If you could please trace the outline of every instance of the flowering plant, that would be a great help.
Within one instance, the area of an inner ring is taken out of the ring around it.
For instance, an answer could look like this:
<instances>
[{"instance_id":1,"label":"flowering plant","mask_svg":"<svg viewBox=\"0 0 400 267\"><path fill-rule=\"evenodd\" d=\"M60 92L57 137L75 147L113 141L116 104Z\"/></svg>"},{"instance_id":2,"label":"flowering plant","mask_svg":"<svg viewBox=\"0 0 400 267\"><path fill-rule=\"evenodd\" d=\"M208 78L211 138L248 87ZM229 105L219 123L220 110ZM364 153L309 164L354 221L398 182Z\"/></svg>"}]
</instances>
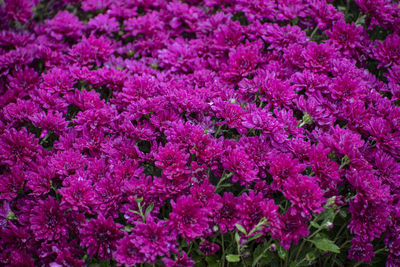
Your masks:
<instances>
[{"instance_id":1,"label":"flowering plant","mask_svg":"<svg viewBox=\"0 0 400 267\"><path fill-rule=\"evenodd\" d=\"M400 7L395 0L151 0L128 1L124 0L2 0L0 7L0 265L5 266L298 266L356 266L362 264L400 266Z\"/></svg>"}]
</instances>

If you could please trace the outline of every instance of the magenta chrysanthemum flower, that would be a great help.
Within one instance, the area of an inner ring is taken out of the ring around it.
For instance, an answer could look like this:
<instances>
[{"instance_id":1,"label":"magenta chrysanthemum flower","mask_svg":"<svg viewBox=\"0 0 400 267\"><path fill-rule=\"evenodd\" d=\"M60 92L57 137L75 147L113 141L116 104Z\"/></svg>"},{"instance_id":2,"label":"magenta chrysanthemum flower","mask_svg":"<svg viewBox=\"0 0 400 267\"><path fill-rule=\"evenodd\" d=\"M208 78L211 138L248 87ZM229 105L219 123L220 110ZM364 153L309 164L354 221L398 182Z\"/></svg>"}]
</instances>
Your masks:
<instances>
[{"instance_id":1,"label":"magenta chrysanthemum flower","mask_svg":"<svg viewBox=\"0 0 400 267\"><path fill-rule=\"evenodd\" d=\"M210 242L206 240L204 240L199 246L199 250L205 255L211 255L216 254L214 253L220 249L220 246L218 244Z\"/></svg>"},{"instance_id":2,"label":"magenta chrysanthemum flower","mask_svg":"<svg viewBox=\"0 0 400 267\"><path fill-rule=\"evenodd\" d=\"M139 255L143 255L145 262L149 262L153 264L158 256L168 255L169 251L174 251L176 244L176 234L172 228L171 230L166 221L159 220L155 218L150 215L147 215L145 223L136 223L132 231L132 239L131 243L138 249Z\"/></svg>"},{"instance_id":3,"label":"magenta chrysanthemum flower","mask_svg":"<svg viewBox=\"0 0 400 267\"><path fill-rule=\"evenodd\" d=\"M221 200L221 207L216 214L215 221L218 223L221 233L225 234L226 232L234 229L235 225L238 221L239 220L237 207L238 203L238 201L231 192L225 192Z\"/></svg>"},{"instance_id":4,"label":"magenta chrysanthemum flower","mask_svg":"<svg viewBox=\"0 0 400 267\"><path fill-rule=\"evenodd\" d=\"M327 200L323 197L324 193L320 188L316 180L311 177L300 175L294 177L290 177L284 181L283 187L282 191L285 197L298 209L308 215L311 215L316 213L319 214L323 209L323 205Z\"/></svg>"},{"instance_id":5,"label":"magenta chrysanthemum flower","mask_svg":"<svg viewBox=\"0 0 400 267\"><path fill-rule=\"evenodd\" d=\"M190 196L181 196L177 198L176 202L171 201L172 211L170 214L170 222L176 229L181 236L185 238L192 239L199 237L204 236L206 232L209 228L209 224L210 220L208 210L198 201L194 199Z\"/></svg>"},{"instance_id":6,"label":"magenta chrysanthemum flower","mask_svg":"<svg viewBox=\"0 0 400 267\"><path fill-rule=\"evenodd\" d=\"M6 14L9 19L18 21L23 24L27 22L33 15L32 8L33 10L33 5L31 0L5 0L4 2L7 12Z\"/></svg>"},{"instance_id":7,"label":"magenta chrysanthemum flower","mask_svg":"<svg viewBox=\"0 0 400 267\"><path fill-rule=\"evenodd\" d=\"M145 262L146 258L144 254L140 252L139 248L136 243L133 235L128 235L126 234L124 238L120 239L117 244L115 252L113 253L113 257L114 257L118 264L122 265L127 266L127 267L136 266L136 264Z\"/></svg>"},{"instance_id":8,"label":"magenta chrysanthemum flower","mask_svg":"<svg viewBox=\"0 0 400 267\"><path fill-rule=\"evenodd\" d=\"M92 206L96 203L94 197L94 191L90 181L85 180L77 178L69 181L69 186L64 187L59 190L59 192L63 197L61 204L66 207L70 208L75 211L80 211L91 212Z\"/></svg>"},{"instance_id":9,"label":"magenta chrysanthemum flower","mask_svg":"<svg viewBox=\"0 0 400 267\"><path fill-rule=\"evenodd\" d=\"M268 226L264 228L264 231L272 233L275 236L279 234L281 226L280 214L278 212L278 207L272 199L264 198L261 193L256 193L250 190L248 194L242 194L239 198L237 202L237 207L239 220L239 224L243 226L248 233L264 218L266 219Z\"/></svg>"},{"instance_id":10,"label":"magenta chrysanthemum flower","mask_svg":"<svg viewBox=\"0 0 400 267\"><path fill-rule=\"evenodd\" d=\"M294 207L290 207L286 212L285 216L282 219L283 225L281 229L280 240L281 245L287 250L291 247L291 243L297 244L301 238L308 236L310 232L309 232L307 223L310 217L304 218L298 210Z\"/></svg>"},{"instance_id":11,"label":"magenta chrysanthemum flower","mask_svg":"<svg viewBox=\"0 0 400 267\"><path fill-rule=\"evenodd\" d=\"M118 239L123 236L120 228L123 227L119 224L113 221L112 217L105 218L101 216L97 219L92 219L87 223L80 229L81 245L87 248L87 252L89 256L94 257L92 256L97 255L99 259L110 259L114 250L116 249L116 244Z\"/></svg>"},{"instance_id":12,"label":"magenta chrysanthemum flower","mask_svg":"<svg viewBox=\"0 0 400 267\"><path fill-rule=\"evenodd\" d=\"M38 204L33 209L29 219L30 227L34 234L36 240L47 240L49 241L62 239L68 237L68 231L67 220L64 212L61 208L59 203L51 197L49 197L48 200L40 200Z\"/></svg>"},{"instance_id":13,"label":"magenta chrysanthemum flower","mask_svg":"<svg viewBox=\"0 0 400 267\"><path fill-rule=\"evenodd\" d=\"M167 258L163 258L162 260L166 267L191 267L193 266L195 262L191 259L189 258L185 252L182 252L177 254L177 258L178 259L174 260Z\"/></svg>"},{"instance_id":14,"label":"magenta chrysanthemum flower","mask_svg":"<svg viewBox=\"0 0 400 267\"><path fill-rule=\"evenodd\" d=\"M353 239L351 243L352 243L352 245L349 251L349 258L354 259L352 260L359 261L370 262L371 260L375 255L373 251L373 245L369 243L365 243L364 241Z\"/></svg>"},{"instance_id":15,"label":"magenta chrysanthemum flower","mask_svg":"<svg viewBox=\"0 0 400 267\"><path fill-rule=\"evenodd\" d=\"M33 134L29 133L24 127L19 132L15 129L5 130L0 136L0 156L1 164L7 164L11 166L22 163L27 164L32 164L36 159L39 156L43 153L43 149L39 145Z\"/></svg>"}]
</instances>

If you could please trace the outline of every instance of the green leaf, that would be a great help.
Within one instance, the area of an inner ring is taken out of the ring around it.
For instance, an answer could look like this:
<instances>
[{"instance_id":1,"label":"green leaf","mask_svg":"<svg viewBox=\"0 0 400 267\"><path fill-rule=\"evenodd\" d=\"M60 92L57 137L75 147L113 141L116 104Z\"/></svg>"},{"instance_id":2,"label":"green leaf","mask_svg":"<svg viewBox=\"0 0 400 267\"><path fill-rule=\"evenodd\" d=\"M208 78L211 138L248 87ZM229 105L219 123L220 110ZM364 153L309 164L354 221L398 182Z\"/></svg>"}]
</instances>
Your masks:
<instances>
[{"instance_id":1,"label":"green leaf","mask_svg":"<svg viewBox=\"0 0 400 267\"><path fill-rule=\"evenodd\" d=\"M239 243L240 237L238 233L236 231L235 234L235 240L238 245Z\"/></svg>"},{"instance_id":2,"label":"green leaf","mask_svg":"<svg viewBox=\"0 0 400 267\"><path fill-rule=\"evenodd\" d=\"M132 210L130 209L129 211L138 215L141 216L141 214L137 211Z\"/></svg>"},{"instance_id":3,"label":"green leaf","mask_svg":"<svg viewBox=\"0 0 400 267\"><path fill-rule=\"evenodd\" d=\"M16 214L11 211L9 211L9 212L6 219L9 220L15 220L18 218L14 215Z\"/></svg>"},{"instance_id":4,"label":"green leaf","mask_svg":"<svg viewBox=\"0 0 400 267\"><path fill-rule=\"evenodd\" d=\"M239 262L240 260L240 256L238 255L232 254L228 254L230 255L226 255L226 258L228 262Z\"/></svg>"},{"instance_id":5,"label":"green leaf","mask_svg":"<svg viewBox=\"0 0 400 267\"><path fill-rule=\"evenodd\" d=\"M319 249L323 251L327 251L335 253L340 253L340 249L333 241L326 238L316 238L312 240L309 241L312 243Z\"/></svg>"},{"instance_id":6,"label":"green leaf","mask_svg":"<svg viewBox=\"0 0 400 267\"><path fill-rule=\"evenodd\" d=\"M281 259L285 259L287 255L287 251L281 246L279 245L277 248L278 255Z\"/></svg>"},{"instance_id":7,"label":"green leaf","mask_svg":"<svg viewBox=\"0 0 400 267\"><path fill-rule=\"evenodd\" d=\"M147 215L148 214L152 211L154 207L154 203L152 203L146 208L145 215L146 217Z\"/></svg>"},{"instance_id":8,"label":"green leaf","mask_svg":"<svg viewBox=\"0 0 400 267\"><path fill-rule=\"evenodd\" d=\"M263 234L262 233L258 233L254 235L249 238L248 241L249 242L258 238L262 236Z\"/></svg>"},{"instance_id":9,"label":"green leaf","mask_svg":"<svg viewBox=\"0 0 400 267\"><path fill-rule=\"evenodd\" d=\"M241 232L246 235L247 235L247 233L244 227L239 224L235 224L236 228Z\"/></svg>"},{"instance_id":10,"label":"green leaf","mask_svg":"<svg viewBox=\"0 0 400 267\"><path fill-rule=\"evenodd\" d=\"M265 243L258 246L257 247L254 251L253 257L253 261L252 266L257 266L257 264L259 264L258 266L270 266L270 264L274 257L274 255L271 251L267 250L266 249L267 242L265 242Z\"/></svg>"},{"instance_id":11,"label":"green leaf","mask_svg":"<svg viewBox=\"0 0 400 267\"><path fill-rule=\"evenodd\" d=\"M329 198L325 204L324 203L324 208L328 208L332 206L334 203L335 205L336 196L332 196L334 197Z\"/></svg>"},{"instance_id":12,"label":"green leaf","mask_svg":"<svg viewBox=\"0 0 400 267\"><path fill-rule=\"evenodd\" d=\"M315 228L320 229L321 227L319 224L313 221L312 220L311 225Z\"/></svg>"}]
</instances>

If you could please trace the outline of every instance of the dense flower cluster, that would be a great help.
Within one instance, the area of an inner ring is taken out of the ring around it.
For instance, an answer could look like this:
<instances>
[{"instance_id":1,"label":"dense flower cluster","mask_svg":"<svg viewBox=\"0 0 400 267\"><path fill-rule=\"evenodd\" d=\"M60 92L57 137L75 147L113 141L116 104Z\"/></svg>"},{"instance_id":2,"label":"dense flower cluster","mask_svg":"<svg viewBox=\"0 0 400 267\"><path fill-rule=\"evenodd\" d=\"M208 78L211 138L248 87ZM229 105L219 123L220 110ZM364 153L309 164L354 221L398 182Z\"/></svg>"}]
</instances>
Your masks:
<instances>
[{"instance_id":1,"label":"dense flower cluster","mask_svg":"<svg viewBox=\"0 0 400 267\"><path fill-rule=\"evenodd\" d=\"M241 230L238 246L244 246L253 238L257 243L272 240L287 251L310 235L314 218L324 212L328 199L335 199L335 209L351 213L344 230L352 239L343 245L351 260L370 262L379 247L387 251L387 266L400 266L400 6L392 0L348 0L357 13L337 8L340 1L310 0L203 0L168 1L84 0L42 1L34 0L3 0L0 6L0 266L81 266L93 260L115 260L118 265L132 266L143 263L171 266L193 266L192 252L205 256L218 253L225 259L226 242L219 238L229 232Z\"/></svg>"}]
</instances>

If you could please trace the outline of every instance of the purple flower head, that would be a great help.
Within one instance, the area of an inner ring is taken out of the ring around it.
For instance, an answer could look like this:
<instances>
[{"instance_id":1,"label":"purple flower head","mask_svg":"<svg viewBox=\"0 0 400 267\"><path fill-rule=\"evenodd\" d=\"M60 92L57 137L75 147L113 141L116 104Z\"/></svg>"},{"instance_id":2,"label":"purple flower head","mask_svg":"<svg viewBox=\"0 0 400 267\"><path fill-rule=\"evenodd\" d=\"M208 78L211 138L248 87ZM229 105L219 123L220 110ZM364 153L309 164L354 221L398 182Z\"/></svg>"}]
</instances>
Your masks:
<instances>
[{"instance_id":1,"label":"purple flower head","mask_svg":"<svg viewBox=\"0 0 400 267\"><path fill-rule=\"evenodd\" d=\"M175 202L171 200L172 211L170 214L170 222L173 227L175 227L178 232L181 236L190 240L195 238L204 236L207 232L209 228L209 223L211 219L209 216L210 215L208 211L200 202L196 200L191 196L179 196Z\"/></svg>"},{"instance_id":2,"label":"purple flower head","mask_svg":"<svg viewBox=\"0 0 400 267\"><path fill-rule=\"evenodd\" d=\"M349 175L349 182L356 188L358 193L354 199L350 201L350 205L349 210L352 215L352 220L349 225L350 232L361 238L367 242L369 242L380 236L385 230L390 221L389 221L388 217L391 213L393 200L388 186L381 184L381 180L378 180L375 176L365 170L364 172L355 172L351 175Z\"/></svg>"},{"instance_id":3,"label":"purple flower head","mask_svg":"<svg viewBox=\"0 0 400 267\"><path fill-rule=\"evenodd\" d=\"M272 199L264 198L261 193L256 193L250 190L248 194L242 194L237 201L237 205L238 215L240 219L238 223L245 228L247 232L250 232L264 217L267 221L268 225L264 230L266 232L271 232L275 236L279 235L280 230L281 226L280 216L278 212L278 207Z\"/></svg>"},{"instance_id":4,"label":"purple flower head","mask_svg":"<svg viewBox=\"0 0 400 267\"><path fill-rule=\"evenodd\" d=\"M144 254L142 254L136 244L134 236L126 234L123 238L118 241L117 244L115 252L114 251L113 256L119 265L123 265L129 267L136 266L136 264L145 262L145 258Z\"/></svg>"},{"instance_id":5,"label":"purple flower head","mask_svg":"<svg viewBox=\"0 0 400 267\"><path fill-rule=\"evenodd\" d=\"M323 72L329 70L330 66L331 60L335 58L335 49L327 44L318 44L314 42L309 42L307 46L303 51L302 56L304 59L304 65L307 69L316 71L317 72Z\"/></svg>"},{"instance_id":6,"label":"purple flower head","mask_svg":"<svg viewBox=\"0 0 400 267\"><path fill-rule=\"evenodd\" d=\"M264 81L261 86L260 91L261 96L260 99L267 102L271 105L275 107L279 107L282 105L286 107L290 105L295 96L294 88L290 86L289 81L282 81L281 79L277 78L275 73L263 72L265 73L260 73L261 77L260 78Z\"/></svg>"},{"instance_id":7,"label":"purple flower head","mask_svg":"<svg viewBox=\"0 0 400 267\"><path fill-rule=\"evenodd\" d=\"M365 84L362 80L357 78L350 74L345 73L343 76L335 78L330 89L331 90L332 98L336 100L349 101L360 99L366 91Z\"/></svg>"},{"instance_id":8,"label":"purple flower head","mask_svg":"<svg viewBox=\"0 0 400 267\"><path fill-rule=\"evenodd\" d=\"M46 20L46 26L45 30L49 35L59 41L62 40L63 37L78 38L82 35L83 25L78 19L77 17L70 13L66 11L61 11L56 14L56 16L50 20Z\"/></svg>"},{"instance_id":9,"label":"purple flower head","mask_svg":"<svg viewBox=\"0 0 400 267\"><path fill-rule=\"evenodd\" d=\"M241 185L245 185L247 186L260 179L257 176L258 171L254 164L245 152L245 151L239 148L233 149L230 147L226 147L226 156L222 158L222 164L225 170L229 171L234 173L232 177L232 182L234 183L239 181Z\"/></svg>"},{"instance_id":10,"label":"purple flower head","mask_svg":"<svg viewBox=\"0 0 400 267\"><path fill-rule=\"evenodd\" d=\"M68 237L67 222L64 212L61 208L59 203L51 197L49 197L48 200L40 200L35 207L34 207L30 216L30 227L34 234L36 240L47 240L49 241L62 239Z\"/></svg>"},{"instance_id":11,"label":"purple flower head","mask_svg":"<svg viewBox=\"0 0 400 267\"><path fill-rule=\"evenodd\" d=\"M205 208L210 209L208 210L214 214L221 206L222 206L220 202L220 197L219 195L214 193L215 189L216 188L212 185L211 185L208 179L206 179L200 184L202 185L196 184L195 184L190 188L190 192L194 199L201 202Z\"/></svg>"},{"instance_id":12,"label":"purple flower head","mask_svg":"<svg viewBox=\"0 0 400 267\"><path fill-rule=\"evenodd\" d=\"M107 37L102 36L98 38L92 34L88 38L84 38L81 42L73 46L71 50L71 56L78 62L82 65L94 64L101 65L105 60L111 56L114 51L113 44Z\"/></svg>"},{"instance_id":13,"label":"purple flower head","mask_svg":"<svg viewBox=\"0 0 400 267\"><path fill-rule=\"evenodd\" d=\"M27 182L27 187L33 191L32 194L38 196L47 194L50 191L51 185L52 180L56 177L55 170L53 167L48 165L45 158L41 164L36 166L35 167L34 169L27 172L27 175L29 178Z\"/></svg>"},{"instance_id":14,"label":"purple flower head","mask_svg":"<svg viewBox=\"0 0 400 267\"><path fill-rule=\"evenodd\" d=\"M73 87L74 83L76 82L74 78L72 77L70 72L64 69L58 68L56 67L51 69L46 73L42 75L43 79L43 81L41 85L41 88L45 89L47 92L52 93L57 93L66 94L66 93L74 90Z\"/></svg>"},{"instance_id":15,"label":"purple flower head","mask_svg":"<svg viewBox=\"0 0 400 267\"><path fill-rule=\"evenodd\" d=\"M106 33L110 35L115 32L119 30L119 25L118 21L114 18L107 15L101 14L100 14L94 18L90 19L89 23L88 21L88 26L96 32L102 32Z\"/></svg>"},{"instance_id":16,"label":"purple flower head","mask_svg":"<svg viewBox=\"0 0 400 267\"><path fill-rule=\"evenodd\" d=\"M268 1L260 0L249 1L241 0L237 0L236 3L237 1L236 9L245 13L247 16L249 20L261 20L263 19L274 20L275 14L275 9L276 5L274 1L272 1L266 0Z\"/></svg>"},{"instance_id":17,"label":"purple flower head","mask_svg":"<svg viewBox=\"0 0 400 267\"><path fill-rule=\"evenodd\" d=\"M16 165L11 167L10 168L9 172L3 173L5 174L0 174L0 199L8 201L10 201L16 198L21 191L23 191L24 187L24 183L26 182L26 174L23 170L24 166L20 163Z\"/></svg>"},{"instance_id":18,"label":"purple flower head","mask_svg":"<svg viewBox=\"0 0 400 267\"><path fill-rule=\"evenodd\" d=\"M38 141L35 137L24 128L19 131L13 128L12 129L3 131L5 132L0 135L0 159L2 164L6 164L10 166L23 163L28 165L32 163L38 157L44 154L43 148L39 146Z\"/></svg>"},{"instance_id":19,"label":"purple flower head","mask_svg":"<svg viewBox=\"0 0 400 267\"><path fill-rule=\"evenodd\" d=\"M306 44L306 36L299 26L289 26L281 27L277 24L273 24L265 24L265 41L269 43L268 49L282 50L292 44Z\"/></svg>"},{"instance_id":20,"label":"purple flower head","mask_svg":"<svg viewBox=\"0 0 400 267\"><path fill-rule=\"evenodd\" d=\"M228 231L232 230L235 228L235 224L238 222L239 218L238 209L237 210L238 203L238 199L230 192L225 192L222 197L221 200L221 204L222 204L220 208L216 214L215 220L218 224L220 231L224 234Z\"/></svg>"},{"instance_id":21,"label":"purple flower head","mask_svg":"<svg viewBox=\"0 0 400 267\"><path fill-rule=\"evenodd\" d=\"M243 39L243 32L242 28L239 23L240 22L227 21L226 24L217 24L219 25L218 29L214 31L215 38L213 40L214 44L213 48L217 50L228 50L237 47Z\"/></svg>"},{"instance_id":22,"label":"purple flower head","mask_svg":"<svg viewBox=\"0 0 400 267\"><path fill-rule=\"evenodd\" d=\"M244 45L240 46L234 50L229 53L229 59L227 63L226 69L223 74L226 80L233 83L237 83L243 78L253 73L257 65L261 60L259 52L262 48L261 43L257 42L253 42L255 43L251 43Z\"/></svg>"},{"instance_id":23,"label":"purple flower head","mask_svg":"<svg viewBox=\"0 0 400 267\"><path fill-rule=\"evenodd\" d=\"M306 16L306 3L305 3L301 0L282 0L278 2L278 10L277 19L286 21L294 19L297 17L301 17L302 18Z\"/></svg>"},{"instance_id":24,"label":"purple flower head","mask_svg":"<svg viewBox=\"0 0 400 267\"><path fill-rule=\"evenodd\" d=\"M117 240L122 236L122 232L120 231L121 225L113 221L112 217L105 218L101 216L96 219L92 219L87 223L80 229L81 245L87 248L87 252L90 257L97 255L99 259L110 259L114 250L116 249L117 244Z\"/></svg>"},{"instance_id":25,"label":"purple flower head","mask_svg":"<svg viewBox=\"0 0 400 267\"><path fill-rule=\"evenodd\" d=\"M167 222L153 217L151 215L147 215L145 223L138 222L133 229L132 232L133 237L132 237L134 245L139 251L139 255L143 256L146 262L154 263L157 256L163 256L168 255L169 251L174 251L176 244L176 234L173 229L169 228Z\"/></svg>"},{"instance_id":26,"label":"purple flower head","mask_svg":"<svg viewBox=\"0 0 400 267\"><path fill-rule=\"evenodd\" d=\"M188 163L189 155L182 150L178 144L168 143L165 147L161 147L158 152L155 156L155 166L162 169L164 175L168 177L173 177L188 173L188 169L185 165Z\"/></svg>"},{"instance_id":27,"label":"purple flower head","mask_svg":"<svg viewBox=\"0 0 400 267\"><path fill-rule=\"evenodd\" d=\"M101 9L105 9L113 2L115 1L111 0L100 0L102 1L94 0L83 0L82 3L82 9L85 11L95 11Z\"/></svg>"},{"instance_id":28,"label":"purple flower head","mask_svg":"<svg viewBox=\"0 0 400 267\"><path fill-rule=\"evenodd\" d=\"M315 213L319 214L319 213L323 211L323 205L327 200L323 197L324 193L320 188L316 180L307 176L299 175L294 177L290 177L286 179L283 185L283 193L287 199L289 199L293 206L297 208L301 212L306 214L301 216L309 216Z\"/></svg>"},{"instance_id":29,"label":"purple flower head","mask_svg":"<svg viewBox=\"0 0 400 267\"><path fill-rule=\"evenodd\" d=\"M178 252L176 260L174 260L167 258L163 258L162 260L166 267L191 267L193 266L195 262L187 256L187 255L184 251L180 253Z\"/></svg>"},{"instance_id":30,"label":"purple flower head","mask_svg":"<svg viewBox=\"0 0 400 267\"><path fill-rule=\"evenodd\" d=\"M398 46L398 44L400 41L400 36L396 34L391 34L382 42L377 42L375 49L373 50L374 54L374 57L380 61L379 67L380 66L382 66L387 67L393 64L395 64L399 65L400 63L400 50Z\"/></svg>"},{"instance_id":31,"label":"purple flower head","mask_svg":"<svg viewBox=\"0 0 400 267\"><path fill-rule=\"evenodd\" d=\"M12 212L10 208L9 203L8 201L3 201L2 205L0 209L0 229L2 229L6 227L8 223L9 217Z\"/></svg>"},{"instance_id":32,"label":"purple flower head","mask_svg":"<svg viewBox=\"0 0 400 267\"><path fill-rule=\"evenodd\" d=\"M305 166L299 163L295 158L294 160L292 154L277 154L275 155L270 155L271 159L270 167L269 171L272 176L274 180L271 186L274 190L279 190L282 188L282 184L287 178L292 177L296 177L304 170Z\"/></svg>"},{"instance_id":33,"label":"purple flower head","mask_svg":"<svg viewBox=\"0 0 400 267\"><path fill-rule=\"evenodd\" d=\"M281 230L280 241L281 244L287 251L290 247L292 242L296 245L300 239L309 235L309 232L307 224L309 218L305 218L299 213L295 207L290 207L286 212L285 216L282 219L283 225Z\"/></svg>"},{"instance_id":34,"label":"purple flower head","mask_svg":"<svg viewBox=\"0 0 400 267\"><path fill-rule=\"evenodd\" d=\"M200 243L199 248L199 249L203 254L207 256L207 255L211 255L216 254L214 253L220 249L220 246L218 244L210 242L206 240Z\"/></svg>"},{"instance_id":35,"label":"purple flower head","mask_svg":"<svg viewBox=\"0 0 400 267\"><path fill-rule=\"evenodd\" d=\"M6 15L9 20L13 20L18 21L23 24L25 24L33 15L32 8L33 10L33 5L31 0L5 0L4 2L6 10Z\"/></svg>"},{"instance_id":36,"label":"purple flower head","mask_svg":"<svg viewBox=\"0 0 400 267\"><path fill-rule=\"evenodd\" d=\"M70 208L74 211L83 211L91 213L91 209L95 203L94 194L93 188L91 182L79 176L76 178L69 181L69 185L64 187L59 190L59 192L63 197L61 204L63 206Z\"/></svg>"},{"instance_id":37,"label":"purple flower head","mask_svg":"<svg viewBox=\"0 0 400 267\"><path fill-rule=\"evenodd\" d=\"M365 243L365 242L361 240L353 239L351 243L352 243L351 247L349 251L349 258L354 259L352 260L359 261L370 262L371 260L375 255L373 251L373 245L369 243Z\"/></svg>"}]
</instances>

